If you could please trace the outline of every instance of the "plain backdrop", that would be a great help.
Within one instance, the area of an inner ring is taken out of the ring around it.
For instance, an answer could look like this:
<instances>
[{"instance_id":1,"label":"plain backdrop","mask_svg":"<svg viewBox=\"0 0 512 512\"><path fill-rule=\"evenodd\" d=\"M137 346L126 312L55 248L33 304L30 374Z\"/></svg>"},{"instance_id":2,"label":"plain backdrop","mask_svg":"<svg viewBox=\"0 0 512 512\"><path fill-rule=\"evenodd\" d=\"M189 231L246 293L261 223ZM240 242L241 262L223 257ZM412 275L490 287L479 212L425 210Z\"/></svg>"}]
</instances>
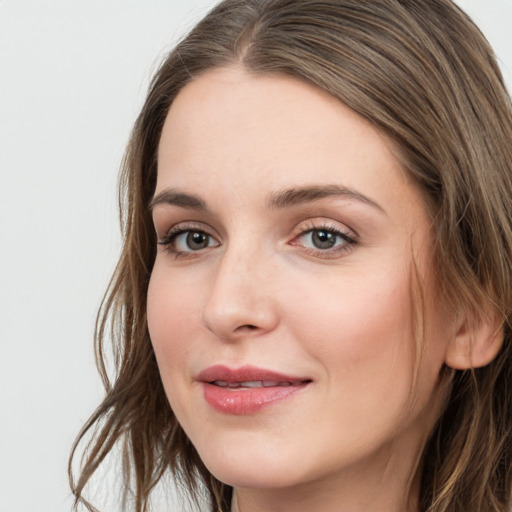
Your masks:
<instances>
[{"instance_id":1,"label":"plain backdrop","mask_svg":"<svg viewBox=\"0 0 512 512\"><path fill-rule=\"evenodd\" d=\"M167 50L215 3L209 0L0 0L0 512L69 512L71 505L66 472L68 452L76 433L102 397L102 389L94 367L92 338L96 311L116 261L120 245L117 220L116 191L117 172L132 123L142 103L151 73ZM459 4L471 14L495 48L510 89L512 85L512 0L460 0ZM120 506L111 505L107 512L121 512Z\"/></svg>"}]
</instances>

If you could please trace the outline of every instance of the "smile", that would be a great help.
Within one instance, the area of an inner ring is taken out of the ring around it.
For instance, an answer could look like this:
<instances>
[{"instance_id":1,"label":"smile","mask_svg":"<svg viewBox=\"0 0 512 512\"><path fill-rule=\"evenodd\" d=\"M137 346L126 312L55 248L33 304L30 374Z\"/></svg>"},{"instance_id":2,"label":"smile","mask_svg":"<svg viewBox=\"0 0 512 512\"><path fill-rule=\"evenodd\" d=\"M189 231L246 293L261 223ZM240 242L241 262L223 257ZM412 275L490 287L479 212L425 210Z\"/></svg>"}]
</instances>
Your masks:
<instances>
[{"instance_id":1,"label":"smile","mask_svg":"<svg viewBox=\"0 0 512 512\"><path fill-rule=\"evenodd\" d=\"M232 369L225 366L217 365L208 368L200 373L196 379L202 383L204 399L212 408L221 413L233 415L248 415L255 414L270 406L292 398L298 392L305 389L312 381L307 378L298 378L284 375L271 371L248 366L236 369Z\"/></svg>"},{"instance_id":2,"label":"smile","mask_svg":"<svg viewBox=\"0 0 512 512\"><path fill-rule=\"evenodd\" d=\"M268 387L287 386L299 385L302 381L291 382L285 381L286 382L268 381L254 381L234 382L230 382L218 380L211 382L212 385L218 386L223 388L234 389L244 389Z\"/></svg>"}]
</instances>

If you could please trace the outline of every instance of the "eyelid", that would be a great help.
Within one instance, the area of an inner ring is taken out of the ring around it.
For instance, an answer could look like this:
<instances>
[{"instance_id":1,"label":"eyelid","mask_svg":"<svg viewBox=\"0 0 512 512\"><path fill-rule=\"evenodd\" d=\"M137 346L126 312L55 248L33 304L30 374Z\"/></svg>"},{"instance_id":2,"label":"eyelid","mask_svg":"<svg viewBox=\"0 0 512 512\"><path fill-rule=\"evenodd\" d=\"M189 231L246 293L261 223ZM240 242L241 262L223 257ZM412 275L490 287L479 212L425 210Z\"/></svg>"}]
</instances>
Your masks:
<instances>
[{"instance_id":1,"label":"eyelid","mask_svg":"<svg viewBox=\"0 0 512 512\"><path fill-rule=\"evenodd\" d=\"M294 228L286 244L291 246L298 247L304 254L323 259L337 259L360 243L356 232L342 223L328 218L317 217L304 220L298 223ZM164 235L157 238L157 243L177 258L182 257L191 258L200 256L212 249L222 245L222 239L212 227L199 221L181 221L171 226ZM204 233L215 241L215 245L209 246L195 250L180 250L172 243L177 237L185 233L195 231ZM331 248L320 248L308 247L299 240L313 231L321 231L322 229L334 234L341 239Z\"/></svg>"},{"instance_id":2,"label":"eyelid","mask_svg":"<svg viewBox=\"0 0 512 512\"><path fill-rule=\"evenodd\" d=\"M330 219L320 218L315 218L299 223L293 231L292 239L288 242L289 245L301 247L304 252L309 255L325 259L334 259L342 256L342 254L355 248L359 243L359 237L354 231L345 225ZM324 230L335 234L345 241L342 245L338 245L331 248L325 249L306 247L297 242L300 238L314 231L321 231Z\"/></svg>"},{"instance_id":3,"label":"eyelid","mask_svg":"<svg viewBox=\"0 0 512 512\"><path fill-rule=\"evenodd\" d=\"M324 229L329 231L338 232L347 236L355 240L359 240L359 236L357 232L343 223L326 217L313 217L300 222L293 228L292 237L296 237L309 231L316 230L320 230Z\"/></svg>"},{"instance_id":4,"label":"eyelid","mask_svg":"<svg viewBox=\"0 0 512 512\"><path fill-rule=\"evenodd\" d=\"M197 230L208 234L218 240L221 239L217 232L209 225L200 221L194 221L184 220L172 224L169 228L165 229L159 229L156 226L157 236L159 240L164 239L170 236L179 232ZM159 231L164 233L161 235L158 234Z\"/></svg>"},{"instance_id":5,"label":"eyelid","mask_svg":"<svg viewBox=\"0 0 512 512\"><path fill-rule=\"evenodd\" d=\"M203 249L195 251L182 251L174 247L172 243L175 239L177 237L187 232L201 232L212 238L216 243L215 248L221 245L220 238L215 231L209 226L200 222L194 221L183 221L172 225L170 229L167 230L163 236L157 237L157 244L164 247L163 249L172 253L176 257L185 256L192 257L201 255L208 249L213 247L207 247Z\"/></svg>"}]
</instances>

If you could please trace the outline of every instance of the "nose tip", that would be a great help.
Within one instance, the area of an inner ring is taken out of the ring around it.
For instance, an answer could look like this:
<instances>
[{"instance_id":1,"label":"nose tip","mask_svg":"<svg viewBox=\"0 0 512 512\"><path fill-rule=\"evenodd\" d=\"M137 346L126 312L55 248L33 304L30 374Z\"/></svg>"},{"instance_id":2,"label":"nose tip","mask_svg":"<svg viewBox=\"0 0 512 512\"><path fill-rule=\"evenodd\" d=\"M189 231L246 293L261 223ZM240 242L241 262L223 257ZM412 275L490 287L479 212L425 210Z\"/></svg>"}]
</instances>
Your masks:
<instances>
[{"instance_id":1,"label":"nose tip","mask_svg":"<svg viewBox=\"0 0 512 512\"><path fill-rule=\"evenodd\" d=\"M257 274L255 268L242 270L239 265L234 268L225 260L217 271L207 302L202 315L203 324L218 337L224 339L234 339L240 337L261 335L274 329L278 321L277 311L275 305L275 298L271 292L269 279Z\"/></svg>"},{"instance_id":2,"label":"nose tip","mask_svg":"<svg viewBox=\"0 0 512 512\"><path fill-rule=\"evenodd\" d=\"M271 331L275 327L276 321L275 316L270 310L270 305L267 303L255 303L250 297L246 296L242 298L234 296L227 296L217 293L211 298L203 312L203 322L206 327L218 337L224 339L235 338L245 336L254 336Z\"/></svg>"}]
</instances>

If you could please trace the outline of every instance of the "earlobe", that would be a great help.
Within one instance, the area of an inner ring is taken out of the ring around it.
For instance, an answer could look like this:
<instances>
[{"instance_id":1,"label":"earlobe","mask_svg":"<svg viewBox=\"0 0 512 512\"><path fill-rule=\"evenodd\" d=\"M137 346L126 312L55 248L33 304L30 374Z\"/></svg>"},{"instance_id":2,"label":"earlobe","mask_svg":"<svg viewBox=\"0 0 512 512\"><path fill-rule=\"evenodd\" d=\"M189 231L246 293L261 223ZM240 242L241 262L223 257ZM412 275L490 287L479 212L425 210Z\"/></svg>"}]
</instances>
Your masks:
<instances>
[{"instance_id":1,"label":"earlobe","mask_svg":"<svg viewBox=\"0 0 512 512\"><path fill-rule=\"evenodd\" d=\"M448 345L445 357L445 361L446 365L454 369L464 370L486 366L496 357L502 345L504 336L503 325L498 319L497 314L478 314L471 317L462 319L458 327L455 335Z\"/></svg>"}]
</instances>

